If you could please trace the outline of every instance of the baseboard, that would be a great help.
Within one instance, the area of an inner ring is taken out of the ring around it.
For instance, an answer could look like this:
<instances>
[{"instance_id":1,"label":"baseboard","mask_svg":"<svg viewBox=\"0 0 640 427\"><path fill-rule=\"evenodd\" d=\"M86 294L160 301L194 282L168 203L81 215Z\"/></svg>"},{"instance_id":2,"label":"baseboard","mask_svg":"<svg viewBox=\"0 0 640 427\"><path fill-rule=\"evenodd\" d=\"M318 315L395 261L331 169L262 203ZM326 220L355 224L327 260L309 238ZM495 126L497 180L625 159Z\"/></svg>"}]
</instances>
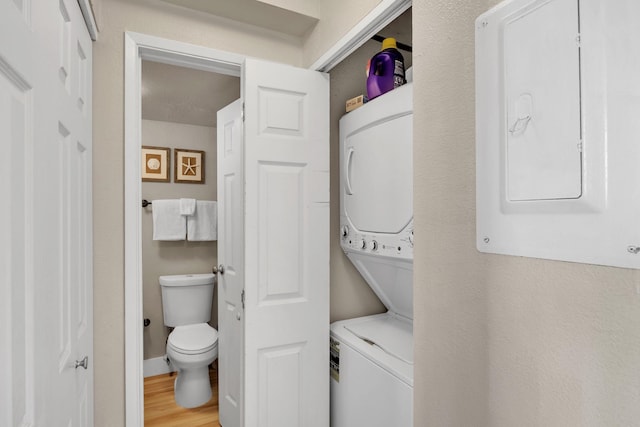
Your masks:
<instances>
[{"instance_id":1,"label":"baseboard","mask_svg":"<svg viewBox=\"0 0 640 427\"><path fill-rule=\"evenodd\" d=\"M146 379L146 377L154 376L164 374L171 372L175 372L176 370L171 364L167 364L165 357L167 356L163 356L150 359L143 360L143 375Z\"/></svg>"}]
</instances>

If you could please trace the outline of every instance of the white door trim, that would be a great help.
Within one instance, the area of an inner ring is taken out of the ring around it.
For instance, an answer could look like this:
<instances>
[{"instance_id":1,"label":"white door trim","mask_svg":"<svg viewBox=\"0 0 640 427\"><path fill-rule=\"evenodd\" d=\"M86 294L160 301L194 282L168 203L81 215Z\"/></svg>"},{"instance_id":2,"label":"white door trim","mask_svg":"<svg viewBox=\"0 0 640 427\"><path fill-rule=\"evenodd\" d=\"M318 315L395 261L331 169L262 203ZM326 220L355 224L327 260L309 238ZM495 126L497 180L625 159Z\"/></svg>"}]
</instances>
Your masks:
<instances>
[{"instance_id":1,"label":"white door trim","mask_svg":"<svg viewBox=\"0 0 640 427\"><path fill-rule=\"evenodd\" d=\"M236 76L240 76L244 56L134 32L125 32L125 175L125 198L124 202L125 236L125 421L127 427L140 427L144 426L143 377L143 359L141 221L140 213L141 203L140 152L141 142L141 60L148 60ZM384 0L309 68L318 71L328 71L411 6L411 0Z\"/></svg>"},{"instance_id":2,"label":"white door trim","mask_svg":"<svg viewBox=\"0 0 640 427\"><path fill-rule=\"evenodd\" d=\"M383 0L356 25L351 29L326 52L317 59L309 68L313 70L325 72L329 71L347 57L379 31L385 27L405 11L412 5L412 0Z\"/></svg>"},{"instance_id":3,"label":"white door trim","mask_svg":"<svg viewBox=\"0 0 640 427\"><path fill-rule=\"evenodd\" d=\"M143 382L142 270L141 221L141 188L140 165L141 131L141 60L148 60L231 75L240 76L241 66L244 56L137 33L125 32L125 227L125 412L126 427L140 427L144 425Z\"/></svg>"},{"instance_id":4,"label":"white door trim","mask_svg":"<svg viewBox=\"0 0 640 427\"><path fill-rule=\"evenodd\" d=\"M90 0L77 0L78 4L80 8L88 31L90 36L93 41L97 41L98 33L99 32L96 21L92 5Z\"/></svg>"}]
</instances>

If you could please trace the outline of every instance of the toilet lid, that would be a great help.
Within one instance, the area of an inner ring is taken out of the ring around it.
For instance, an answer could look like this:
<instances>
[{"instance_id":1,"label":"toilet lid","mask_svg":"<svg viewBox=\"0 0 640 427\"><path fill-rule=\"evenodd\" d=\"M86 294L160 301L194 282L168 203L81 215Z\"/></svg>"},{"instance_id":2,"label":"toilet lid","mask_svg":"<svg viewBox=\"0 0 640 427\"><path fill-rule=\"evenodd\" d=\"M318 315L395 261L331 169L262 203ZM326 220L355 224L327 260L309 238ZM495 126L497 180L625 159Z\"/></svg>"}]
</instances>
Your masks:
<instances>
[{"instance_id":1,"label":"toilet lid","mask_svg":"<svg viewBox=\"0 0 640 427\"><path fill-rule=\"evenodd\" d=\"M169 336L168 340L168 344L178 351L185 353L199 353L207 351L217 344L218 336L218 331L206 323L179 326L174 329Z\"/></svg>"}]
</instances>

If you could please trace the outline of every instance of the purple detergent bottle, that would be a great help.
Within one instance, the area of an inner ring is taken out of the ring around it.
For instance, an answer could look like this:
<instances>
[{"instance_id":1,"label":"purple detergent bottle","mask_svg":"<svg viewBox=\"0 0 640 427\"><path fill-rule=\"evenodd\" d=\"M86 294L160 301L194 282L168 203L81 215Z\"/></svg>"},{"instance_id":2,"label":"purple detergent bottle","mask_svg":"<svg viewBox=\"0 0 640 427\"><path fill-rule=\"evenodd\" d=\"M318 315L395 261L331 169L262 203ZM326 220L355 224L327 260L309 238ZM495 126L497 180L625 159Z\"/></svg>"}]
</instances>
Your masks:
<instances>
[{"instance_id":1,"label":"purple detergent bottle","mask_svg":"<svg viewBox=\"0 0 640 427\"><path fill-rule=\"evenodd\" d=\"M367 69L367 92L369 100L374 98L406 83L405 72L404 59L402 55L397 49L396 40L393 38L385 38L382 43L382 50L370 59Z\"/></svg>"}]
</instances>

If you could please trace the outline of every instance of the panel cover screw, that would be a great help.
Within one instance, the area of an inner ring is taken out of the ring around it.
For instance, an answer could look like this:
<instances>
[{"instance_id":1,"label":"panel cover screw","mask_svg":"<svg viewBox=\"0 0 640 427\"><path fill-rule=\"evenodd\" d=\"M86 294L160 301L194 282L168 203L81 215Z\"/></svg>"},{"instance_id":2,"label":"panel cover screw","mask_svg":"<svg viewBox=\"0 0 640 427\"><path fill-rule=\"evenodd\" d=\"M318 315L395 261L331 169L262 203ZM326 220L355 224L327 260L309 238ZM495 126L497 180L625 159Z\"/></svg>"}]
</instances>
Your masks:
<instances>
[{"instance_id":1,"label":"panel cover screw","mask_svg":"<svg viewBox=\"0 0 640 427\"><path fill-rule=\"evenodd\" d=\"M489 237L486 237L483 239L484 243L489 243L490 241Z\"/></svg>"},{"instance_id":2,"label":"panel cover screw","mask_svg":"<svg viewBox=\"0 0 640 427\"><path fill-rule=\"evenodd\" d=\"M627 250L629 253L636 254L640 253L640 247L638 246L628 246Z\"/></svg>"}]
</instances>

